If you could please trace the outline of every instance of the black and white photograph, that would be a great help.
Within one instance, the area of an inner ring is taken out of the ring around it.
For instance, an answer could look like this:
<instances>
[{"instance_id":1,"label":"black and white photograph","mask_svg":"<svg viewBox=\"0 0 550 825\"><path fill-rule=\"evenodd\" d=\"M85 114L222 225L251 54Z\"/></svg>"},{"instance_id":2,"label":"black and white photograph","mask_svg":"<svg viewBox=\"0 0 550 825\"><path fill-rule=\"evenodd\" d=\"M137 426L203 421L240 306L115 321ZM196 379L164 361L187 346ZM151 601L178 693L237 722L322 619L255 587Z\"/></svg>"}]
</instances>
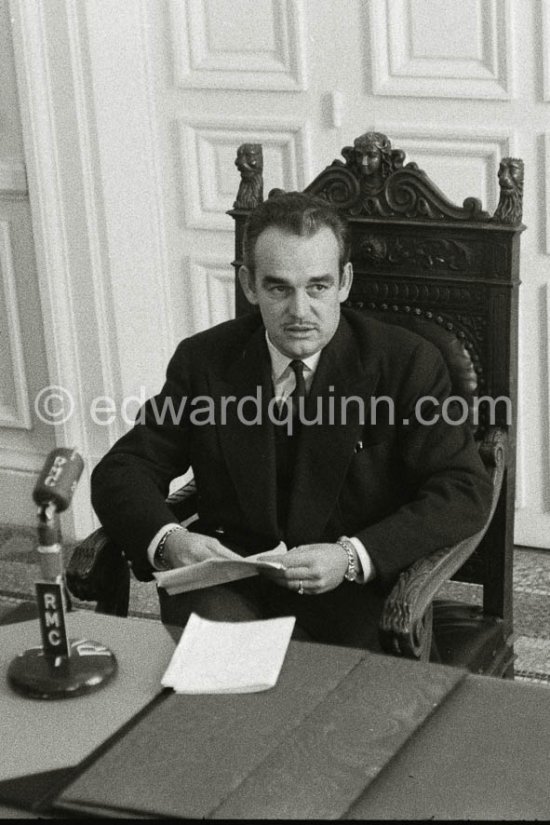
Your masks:
<instances>
[{"instance_id":1,"label":"black and white photograph","mask_svg":"<svg viewBox=\"0 0 550 825\"><path fill-rule=\"evenodd\" d=\"M533 821L550 819L550 0L0 0L0 743L0 819L142 818L208 820Z\"/></svg>"}]
</instances>

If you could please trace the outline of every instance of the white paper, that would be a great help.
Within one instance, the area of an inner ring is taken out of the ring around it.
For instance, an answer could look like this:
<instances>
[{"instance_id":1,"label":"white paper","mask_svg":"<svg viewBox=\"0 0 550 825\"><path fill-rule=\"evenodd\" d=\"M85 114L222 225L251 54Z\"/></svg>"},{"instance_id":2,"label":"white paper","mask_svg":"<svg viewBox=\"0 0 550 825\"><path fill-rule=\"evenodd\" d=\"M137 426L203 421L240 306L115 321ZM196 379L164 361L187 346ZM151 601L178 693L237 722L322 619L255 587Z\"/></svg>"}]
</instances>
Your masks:
<instances>
[{"instance_id":1,"label":"white paper","mask_svg":"<svg viewBox=\"0 0 550 825\"><path fill-rule=\"evenodd\" d=\"M158 585L165 588L169 595L174 595L192 590L199 589L257 575L262 568L269 567L281 569L282 565L282 557L287 553L287 547L282 541L278 546L268 551L247 557L243 557L230 551L232 558L217 558L166 571L153 572Z\"/></svg>"},{"instance_id":2,"label":"white paper","mask_svg":"<svg viewBox=\"0 0 550 825\"><path fill-rule=\"evenodd\" d=\"M277 682L295 623L295 616L248 622L222 622L206 620L193 613L190 617L162 680L162 686L172 688L178 693L196 694L243 693L263 691L272 688Z\"/></svg>"}]
</instances>

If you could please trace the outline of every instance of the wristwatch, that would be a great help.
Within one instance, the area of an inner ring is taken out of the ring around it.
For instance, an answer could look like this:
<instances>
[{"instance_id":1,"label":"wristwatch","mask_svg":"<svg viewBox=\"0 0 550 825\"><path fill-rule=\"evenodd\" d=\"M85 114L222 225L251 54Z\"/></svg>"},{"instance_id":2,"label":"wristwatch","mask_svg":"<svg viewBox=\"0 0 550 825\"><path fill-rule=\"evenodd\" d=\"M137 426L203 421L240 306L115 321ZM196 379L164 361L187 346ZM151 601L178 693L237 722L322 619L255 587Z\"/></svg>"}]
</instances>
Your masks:
<instances>
[{"instance_id":1,"label":"wristwatch","mask_svg":"<svg viewBox=\"0 0 550 825\"><path fill-rule=\"evenodd\" d=\"M348 537L342 536L335 542L342 547L346 553L348 558L348 566L344 576L345 579L352 582L357 580L358 572L356 565L356 552L353 544Z\"/></svg>"},{"instance_id":2,"label":"wristwatch","mask_svg":"<svg viewBox=\"0 0 550 825\"><path fill-rule=\"evenodd\" d=\"M167 530L161 538L157 546L153 557L154 565L158 570L163 571L172 568L165 556L166 542L169 536L173 533L179 530L184 530L185 528L179 525L174 525L173 527Z\"/></svg>"}]
</instances>

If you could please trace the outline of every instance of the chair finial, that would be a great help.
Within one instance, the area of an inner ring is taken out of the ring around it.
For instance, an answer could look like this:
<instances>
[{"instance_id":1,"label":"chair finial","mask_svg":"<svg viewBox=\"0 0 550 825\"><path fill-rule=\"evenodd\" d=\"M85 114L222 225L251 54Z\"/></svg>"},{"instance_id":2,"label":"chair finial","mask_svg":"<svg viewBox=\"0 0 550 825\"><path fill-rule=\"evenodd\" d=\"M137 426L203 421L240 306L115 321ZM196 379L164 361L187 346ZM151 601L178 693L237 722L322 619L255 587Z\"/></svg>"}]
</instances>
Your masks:
<instances>
[{"instance_id":1,"label":"chair finial","mask_svg":"<svg viewBox=\"0 0 550 825\"><path fill-rule=\"evenodd\" d=\"M524 163L522 159L507 157L501 160L498 174L500 190L500 200L494 215L493 219L501 223L516 225L522 222Z\"/></svg>"},{"instance_id":2,"label":"chair finial","mask_svg":"<svg viewBox=\"0 0 550 825\"><path fill-rule=\"evenodd\" d=\"M253 209L263 201L263 153L261 144L246 143L239 146L235 163L241 174L241 180L234 208Z\"/></svg>"}]
</instances>

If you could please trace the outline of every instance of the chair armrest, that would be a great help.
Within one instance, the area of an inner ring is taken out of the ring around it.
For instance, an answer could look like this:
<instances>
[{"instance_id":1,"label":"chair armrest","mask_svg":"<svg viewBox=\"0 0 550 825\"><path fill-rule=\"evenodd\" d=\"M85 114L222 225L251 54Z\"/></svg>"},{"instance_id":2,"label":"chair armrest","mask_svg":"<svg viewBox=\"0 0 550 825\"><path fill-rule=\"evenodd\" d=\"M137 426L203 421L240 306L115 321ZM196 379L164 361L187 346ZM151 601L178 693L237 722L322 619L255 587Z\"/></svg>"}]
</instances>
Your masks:
<instances>
[{"instance_id":1,"label":"chair armrest","mask_svg":"<svg viewBox=\"0 0 550 825\"><path fill-rule=\"evenodd\" d=\"M72 594L77 598L87 601L97 601L101 612L115 613L115 615L127 615L127 597L125 614L119 611L124 610L124 591L129 588L129 567L123 553L117 545L109 539L103 528L99 528L91 534L82 542L75 547L67 567L66 574L67 584ZM196 484L194 479L167 497L166 502L174 514L176 520L182 521L192 516L196 511Z\"/></svg>"},{"instance_id":2,"label":"chair armrest","mask_svg":"<svg viewBox=\"0 0 550 825\"><path fill-rule=\"evenodd\" d=\"M68 588L74 596L85 601L97 601L99 612L125 616L128 610L129 586L129 567L124 555L108 537L102 527L91 534L74 549L66 570L66 577Z\"/></svg>"},{"instance_id":3,"label":"chair armrest","mask_svg":"<svg viewBox=\"0 0 550 825\"><path fill-rule=\"evenodd\" d=\"M487 432L479 447L480 455L491 477L493 490L490 512L482 529L472 536L450 547L443 548L417 561L401 574L395 586L386 600L379 627L380 642L386 652L410 658L428 660L431 640L431 603L438 590L464 563L472 554L485 534L493 517L499 497L506 465L507 433L502 428L492 427Z\"/></svg>"}]
</instances>

